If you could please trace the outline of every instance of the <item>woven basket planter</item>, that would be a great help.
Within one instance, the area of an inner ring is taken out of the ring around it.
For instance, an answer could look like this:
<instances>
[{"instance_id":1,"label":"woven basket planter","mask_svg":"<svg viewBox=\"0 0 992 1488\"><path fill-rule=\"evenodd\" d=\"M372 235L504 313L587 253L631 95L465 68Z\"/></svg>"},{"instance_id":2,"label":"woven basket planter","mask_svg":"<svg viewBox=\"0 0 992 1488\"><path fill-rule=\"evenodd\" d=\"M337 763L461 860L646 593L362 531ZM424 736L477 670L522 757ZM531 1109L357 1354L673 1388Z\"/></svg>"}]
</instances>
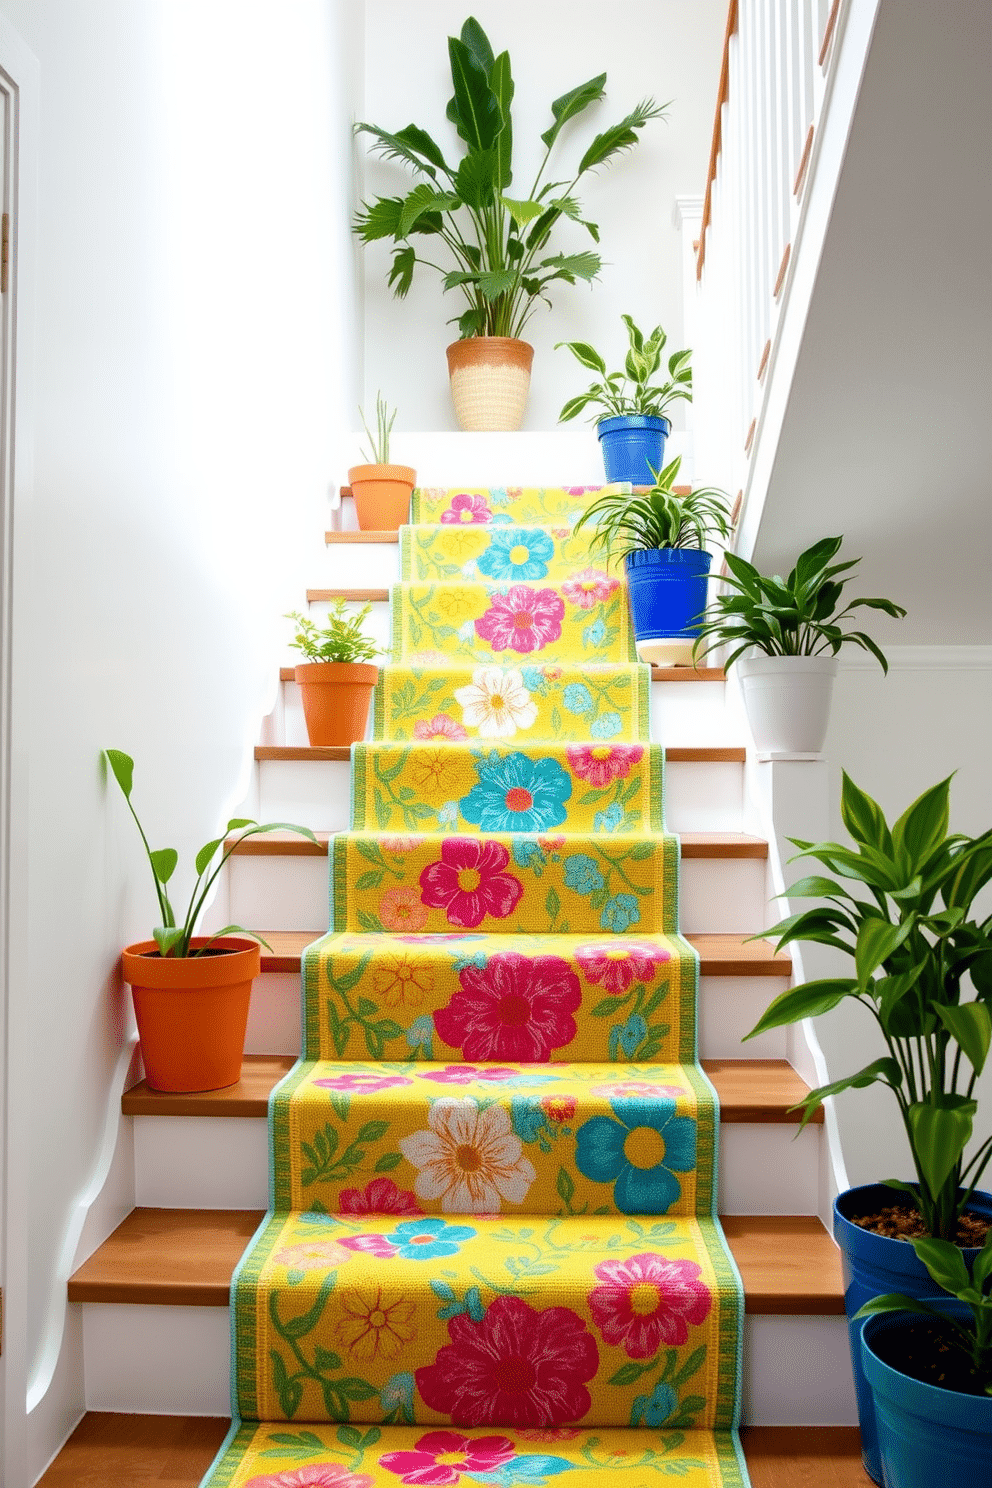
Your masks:
<instances>
[{"instance_id":1,"label":"woven basket planter","mask_svg":"<svg viewBox=\"0 0 992 1488\"><path fill-rule=\"evenodd\" d=\"M474 337L453 343L446 350L453 404L459 428L466 431L514 431L520 428L524 416L529 389L533 349L528 343L515 339L496 337Z\"/></svg>"}]
</instances>

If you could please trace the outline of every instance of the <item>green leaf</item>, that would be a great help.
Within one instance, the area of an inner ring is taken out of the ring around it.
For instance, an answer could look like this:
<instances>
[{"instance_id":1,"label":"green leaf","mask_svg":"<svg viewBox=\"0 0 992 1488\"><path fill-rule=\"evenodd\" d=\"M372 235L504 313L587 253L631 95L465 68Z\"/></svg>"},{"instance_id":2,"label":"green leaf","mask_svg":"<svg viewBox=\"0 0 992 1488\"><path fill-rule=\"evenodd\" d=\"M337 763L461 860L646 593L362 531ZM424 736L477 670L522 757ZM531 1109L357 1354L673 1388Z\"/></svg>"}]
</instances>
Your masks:
<instances>
[{"instance_id":1,"label":"green leaf","mask_svg":"<svg viewBox=\"0 0 992 1488\"><path fill-rule=\"evenodd\" d=\"M352 1449L360 1448L362 1444L362 1433L356 1427L349 1425L342 1425L336 1433L338 1441L342 1444Z\"/></svg>"},{"instance_id":2,"label":"green leaf","mask_svg":"<svg viewBox=\"0 0 992 1488\"><path fill-rule=\"evenodd\" d=\"M601 99L604 95L607 76L604 72L564 94L552 102L551 107L554 123L540 137L550 151L565 124L586 109L590 104Z\"/></svg>"},{"instance_id":3,"label":"green leaf","mask_svg":"<svg viewBox=\"0 0 992 1488\"><path fill-rule=\"evenodd\" d=\"M491 151L502 127L502 119L498 100L488 82L488 69L483 70L470 49L463 41L449 36L448 46L454 92L455 123L459 136L470 146L470 152L466 159L472 159L472 151Z\"/></svg>"},{"instance_id":4,"label":"green leaf","mask_svg":"<svg viewBox=\"0 0 992 1488\"><path fill-rule=\"evenodd\" d=\"M871 1299L856 1312L852 1321L875 1314L902 1312L906 1311L926 1315L934 1315L936 1311L920 1301L897 1293L887 1293Z\"/></svg>"},{"instance_id":5,"label":"green leaf","mask_svg":"<svg viewBox=\"0 0 992 1488\"><path fill-rule=\"evenodd\" d=\"M606 372L605 362L592 346L584 342L560 342L555 344L555 349L562 347L568 348L581 364L605 376ZM585 394L586 399L591 395Z\"/></svg>"},{"instance_id":6,"label":"green leaf","mask_svg":"<svg viewBox=\"0 0 992 1488\"><path fill-rule=\"evenodd\" d=\"M563 1166L559 1168L556 1183L557 1192L566 1207L570 1205L575 1193L574 1181Z\"/></svg>"},{"instance_id":7,"label":"green leaf","mask_svg":"<svg viewBox=\"0 0 992 1488\"><path fill-rule=\"evenodd\" d=\"M114 749L108 749L104 751L114 776L126 799L130 799L133 782L134 761L129 755Z\"/></svg>"},{"instance_id":8,"label":"green leaf","mask_svg":"<svg viewBox=\"0 0 992 1488\"><path fill-rule=\"evenodd\" d=\"M455 189L464 203L477 211L483 211L492 204L499 192L499 163L496 149L472 151L465 156L460 164L454 180Z\"/></svg>"},{"instance_id":9,"label":"green leaf","mask_svg":"<svg viewBox=\"0 0 992 1488\"><path fill-rule=\"evenodd\" d=\"M587 171L607 162L617 154L636 145L638 141L637 133L650 119L663 115L664 109L650 100L645 100L615 125L595 137L580 161L577 175L582 175Z\"/></svg>"},{"instance_id":10,"label":"green leaf","mask_svg":"<svg viewBox=\"0 0 992 1488\"><path fill-rule=\"evenodd\" d=\"M817 1016L833 1009L846 997L857 993L857 983L850 979L823 979L802 984L783 993L771 1003L754 1028L745 1036L745 1040L770 1029L794 1023L804 1018Z\"/></svg>"},{"instance_id":11,"label":"green leaf","mask_svg":"<svg viewBox=\"0 0 992 1488\"><path fill-rule=\"evenodd\" d=\"M497 99L502 125L497 141L498 169L498 183L501 190L505 190L512 181L512 158L513 136L511 114L511 106L515 90L511 72L509 53L505 50L494 61L488 72L490 86Z\"/></svg>"},{"instance_id":12,"label":"green leaf","mask_svg":"<svg viewBox=\"0 0 992 1488\"><path fill-rule=\"evenodd\" d=\"M154 927L153 936L159 948L160 956L165 957L169 956L173 948L182 941L183 935L182 929L171 927Z\"/></svg>"},{"instance_id":13,"label":"green leaf","mask_svg":"<svg viewBox=\"0 0 992 1488\"><path fill-rule=\"evenodd\" d=\"M393 257L392 266L387 277L387 285L392 288L395 296L400 299L405 298L411 287L416 260L414 247L408 246L396 251Z\"/></svg>"},{"instance_id":14,"label":"green leaf","mask_svg":"<svg viewBox=\"0 0 992 1488\"><path fill-rule=\"evenodd\" d=\"M427 183L420 183L409 194L404 201L397 225L396 238L405 238L417 222L426 212L443 212L457 209L461 204L460 197L450 192L439 191Z\"/></svg>"},{"instance_id":15,"label":"green leaf","mask_svg":"<svg viewBox=\"0 0 992 1488\"><path fill-rule=\"evenodd\" d=\"M977 1103L958 1096L959 1104L936 1106L921 1102L909 1105L906 1115L913 1148L921 1175L932 1195L938 1194L958 1163L971 1134ZM945 1096L945 1102L954 1098Z\"/></svg>"},{"instance_id":16,"label":"green leaf","mask_svg":"<svg viewBox=\"0 0 992 1488\"><path fill-rule=\"evenodd\" d=\"M153 870L160 883L167 883L171 877L178 862L178 853L172 848L153 851L149 855ZM198 872L203 871L198 868Z\"/></svg>"},{"instance_id":17,"label":"green leaf","mask_svg":"<svg viewBox=\"0 0 992 1488\"><path fill-rule=\"evenodd\" d=\"M842 775L841 814L845 826L856 842L873 846L887 855L892 854L892 839L882 811L874 800L858 788L845 771Z\"/></svg>"},{"instance_id":18,"label":"green leaf","mask_svg":"<svg viewBox=\"0 0 992 1488\"><path fill-rule=\"evenodd\" d=\"M479 22L473 17L469 17L463 24L460 34L460 39L469 52L474 63L479 69L488 74L494 66L494 56L490 42Z\"/></svg>"},{"instance_id":19,"label":"green leaf","mask_svg":"<svg viewBox=\"0 0 992 1488\"><path fill-rule=\"evenodd\" d=\"M911 876L922 869L938 846L946 839L949 823L949 794L952 777L948 777L921 795L893 825L892 836L896 853L902 855Z\"/></svg>"},{"instance_id":20,"label":"green leaf","mask_svg":"<svg viewBox=\"0 0 992 1488\"><path fill-rule=\"evenodd\" d=\"M955 1295L970 1288L971 1280L961 1250L957 1245L947 1241L927 1237L912 1240L913 1247L918 1257L926 1267L932 1278L946 1291Z\"/></svg>"},{"instance_id":21,"label":"green leaf","mask_svg":"<svg viewBox=\"0 0 992 1488\"><path fill-rule=\"evenodd\" d=\"M440 151L429 135L412 124L394 134L366 122L357 122L354 127L355 133L366 133L373 137L372 151L385 158L400 159L417 171L436 179L435 165L448 171Z\"/></svg>"},{"instance_id":22,"label":"green leaf","mask_svg":"<svg viewBox=\"0 0 992 1488\"><path fill-rule=\"evenodd\" d=\"M381 1155L374 1165L374 1172L379 1173L391 1171L402 1161L402 1154L399 1152L388 1152Z\"/></svg>"},{"instance_id":23,"label":"green leaf","mask_svg":"<svg viewBox=\"0 0 992 1488\"><path fill-rule=\"evenodd\" d=\"M903 943L913 926L914 921L910 919L894 925L887 920L873 917L862 920L858 933L855 955L857 977L862 990L868 990L873 973Z\"/></svg>"},{"instance_id":24,"label":"green leaf","mask_svg":"<svg viewBox=\"0 0 992 1488\"><path fill-rule=\"evenodd\" d=\"M371 204L363 203L364 212L356 214L352 229L362 242L367 243L388 238L397 239L399 223L404 203L403 199L397 198L379 198Z\"/></svg>"},{"instance_id":25,"label":"green leaf","mask_svg":"<svg viewBox=\"0 0 992 1488\"><path fill-rule=\"evenodd\" d=\"M532 201L518 201L501 194L500 199L502 204L509 212L515 224L519 227L523 227L540 215L544 209L540 203Z\"/></svg>"},{"instance_id":26,"label":"green leaf","mask_svg":"<svg viewBox=\"0 0 992 1488\"><path fill-rule=\"evenodd\" d=\"M901 1085L902 1075L897 1060L887 1057L881 1057L856 1073L816 1089L790 1109L804 1111L800 1129L804 1127L826 1098L849 1089L862 1089L879 1082L887 1084L894 1089Z\"/></svg>"},{"instance_id":27,"label":"green leaf","mask_svg":"<svg viewBox=\"0 0 992 1488\"><path fill-rule=\"evenodd\" d=\"M376 1120L364 1123L360 1129L355 1140L360 1143L369 1143L379 1140L388 1129L388 1122Z\"/></svg>"},{"instance_id":28,"label":"green leaf","mask_svg":"<svg viewBox=\"0 0 992 1488\"><path fill-rule=\"evenodd\" d=\"M569 255L559 254L545 260L539 265L539 269L549 269L553 271L544 282L553 278L563 278L570 282L577 277L590 282L599 273L602 263L599 255L590 251Z\"/></svg>"},{"instance_id":29,"label":"green leaf","mask_svg":"<svg viewBox=\"0 0 992 1488\"><path fill-rule=\"evenodd\" d=\"M195 864L197 875L202 875L224 840L221 836L204 845L196 855Z\"/></svg>"},{"instance_id":30,"label":"green leaf","mask_svg":"<svg viewBox=\"0 0 992 1488\"><path fill-rule=\"evenodd\" d=\"M983 1071L992 1041L992 1016L984 1003L974 1002L960 1005L937 1004L934 1009L938 1017L961 1048L979 1076Z\"/></svg>"}]
</instances>

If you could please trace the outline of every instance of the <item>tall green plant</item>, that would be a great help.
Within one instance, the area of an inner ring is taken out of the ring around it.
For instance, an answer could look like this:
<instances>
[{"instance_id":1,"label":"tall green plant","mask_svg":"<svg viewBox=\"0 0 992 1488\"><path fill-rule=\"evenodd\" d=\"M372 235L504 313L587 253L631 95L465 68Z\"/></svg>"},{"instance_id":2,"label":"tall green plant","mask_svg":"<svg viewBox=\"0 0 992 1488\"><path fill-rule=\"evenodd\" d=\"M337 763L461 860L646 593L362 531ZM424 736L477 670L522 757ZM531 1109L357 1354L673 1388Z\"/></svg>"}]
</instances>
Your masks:
<instances>
[{"instance_id":1,"label":"tall green plant","mask_svg":"<svg viewBox=\"0 0 992 1488\"><path fill-rule=\"evenodd\" d=\"M468 306L456 319L461 337L486 336L518 337L541 299L550 305L549 285L595 279L601 268L600 254L589 250L568 254L547 252L552 234L564 218L579 224L598 243L599 227L583 217L583 207L573 192L581 179L637 144L639 132L650 120L663 115L665 108L646 98L616 124L596 135L567 180L543 180L564 126L605 95L605 72L560 96L551 105L552 122L541 138L545 149L533 181L524 198L511 197L513 137L511 109L514 87L508 51L496 56L482 27L470 16L458 37L447 38L453 91L446 112L465 148L461 160L453 166L428 131L413 123L394 133L362 121L355 130L372 136L372 151L403 163L419 180L405 196L378 197L357 215L353 228L364 243L390 238L396 245L387 282L399 299L407 296L418 263L442 275L443 289L460 292ZM447 263L435 262L433 247L440 247Z\"/></svg>"},{"instance_id":2,"label":"tall green plant","mask_svg":"<svg viewBox=\"0 0 992 1488\"><path fill-rule=\"evenodd\" d=\"M390 438L396 415L396 410L391 411L380 390L377 394L376 405L376 429L374 434L370 429L363 410L359 408L362 424L369 443L368 462L373 465L389 465Z\"/></svg>"},{"instance_id":3,"label":"tall green plant","mask_svg":"<svg viewBox=\"0 0 992 1488\"><path fill-rule=\"evenodd\" d=\"M837 878L815 873L787 889L787 897L810 897L828 902L785 919L765 934L777 936L779 949L793 942L819 943L841 950L853 960L854 975L809 981L776 997L748 1037L830 1011L848 999L861 1004L878 1025L889 1052L856 1073L814 1090L802 1103L804 1125L826 1096L879 1083L889 1087L898 1103L918 1181L918 1190L895 1180L884 1180L912 1196L932 1236L953 1241L957 1222L992 1155L992 1137L985 1138L969 1161L964 1160L978 1108L974 1090L992 1045L992 917L972 919L973 901L992 877L992 829L975 838L948 833L950 777L923 793L890 828L878 804L843 774L841 817L856 846L791 839L802 856L813 858ZM962 1000L970 979L974 999Z\"/></svg>"},{"instance_id":4,"label":"tall green plant","mask_svg":"<svg viewBox=\"0 0 992 1488\"><path fill-rule=\"evenodd\" d=\"M732 530L728 515L728 496L715 488L699 488L684 495L675 492L674 485L680 469L681 457L677 457L658 473L650 466L656 482L648 490L632 495L629 489L609 489L586 509L575 526L575 532L588 524L596 525L590 547L606 556L608 563L634 551L673 548L701 548L710 535L728 538Z\"/></svg>"}]
</instances>

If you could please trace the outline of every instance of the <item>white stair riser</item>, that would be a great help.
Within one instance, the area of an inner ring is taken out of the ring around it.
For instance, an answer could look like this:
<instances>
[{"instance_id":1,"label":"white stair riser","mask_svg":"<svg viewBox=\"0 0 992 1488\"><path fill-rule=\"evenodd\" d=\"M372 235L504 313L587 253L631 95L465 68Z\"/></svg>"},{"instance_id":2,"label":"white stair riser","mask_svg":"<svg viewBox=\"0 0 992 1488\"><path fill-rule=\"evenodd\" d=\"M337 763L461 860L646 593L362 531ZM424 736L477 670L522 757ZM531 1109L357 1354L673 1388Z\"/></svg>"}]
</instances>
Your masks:
<instances>
[{"instance_id":1,"label":"white stair riser","mask_svg":"<svg viewBox=\"0 0 992 1488\"><path fill-rule=\"evenodd\" d=\"M222 1416L230 1412L228 1388L230 1344L228 1309L84 1304L83 1329L86 1364L86 1407L90 1410ZM754 1425L852 1425L857 1420L848 1350L846 1320L842 1317L760 1317L745 1319L743 1388L745 1421Z\"/></svg>"},{"instance_id":2,"label":"white stair riser","mask_svg":"<svg viewBox=\"0 0 992 1488\"><path fill-rule=\"evenodd\" d=\"M153 1208L208 1208L247 1209L266 1206L268 1190L268 1122L261 1118L135 1117L134 1128L136 1204ZM727 1124L722 1127L719 1169L719 1211L728 1214L814 1213L817 1201L819 1127L810 1127L797 1137L793 1124Z\"/></svg>"},{"instance_id":3,"label":"white stair riser","mask_svg":"<svg viewBox=\"0 0 992 1488\"><path fill-rule=\"evenodd\" d=\"M264 821L297 821L314 830L335 832L349 828L351 761L303 760L266 760L259 762L260 819ZM742 822L743 766L727 762L673 762L665 770L666 823L671 831L740 831Z\"/></svg>"},{"instance_id":4,"label":"white stair riser","mask_svg":"<svg viewBox=\"0 0 992 1488\"><path fill-rule=\"evenodd\" d=\"M245 1052L251 1054L291 1054L298 1057L301 1049L301 978L299 972L284 973L263 973L255 981L252 991L245 1046Z\"/></svg>"},{"instance_id":5,"label":"white stair riser","mask_svg":"<svg viewBox=\"0 0 992 1488\"><path fill-rule=\"evenodd\" d=\"M347 543L326 545L325 554L315 568L308 567L308 575L317 572L319 576L311 587L350 587L373 588L389 587L400 580L399 543Z\"/></svg>"},{"instance_id":6,"label":"white stair riser","mask_svg":"<svg viewBox=\"0 0 992 1488\"><path fill-rule=\"evenodd\" d=\"M328 859L323 857L245 854L229 860L230 921L254 928L276 927L286 930L303 930L324 927L328 922ZM684 933L755 933L767 923L765 860L761 859L690 859L682 861L680 924Z\"/></svg>"}]
</instances>

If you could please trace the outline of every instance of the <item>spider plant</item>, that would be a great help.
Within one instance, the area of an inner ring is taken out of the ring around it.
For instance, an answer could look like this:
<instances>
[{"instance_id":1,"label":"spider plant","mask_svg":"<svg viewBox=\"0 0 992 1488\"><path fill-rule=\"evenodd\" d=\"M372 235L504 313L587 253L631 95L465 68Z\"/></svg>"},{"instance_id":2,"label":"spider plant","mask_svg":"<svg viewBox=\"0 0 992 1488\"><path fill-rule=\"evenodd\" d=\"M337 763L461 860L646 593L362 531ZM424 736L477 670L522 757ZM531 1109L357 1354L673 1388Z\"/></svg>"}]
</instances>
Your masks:
<instances>
[{"instance_id":1,"label":"spider plant","mask_svg":"<svg viewBox=\"0 0 992 1488\"><path fill-rule=\"evenodd\" d=\"M605 555L607 563L636 551L672 548L702 548L712 534L724 540L732 533L726 492L705 486L681 496L674 489L682 458L677 457L659 472L652 469L654 484L649 489L633 494L627 489L609 489L589 506L576 524L575 531L594 522L596 527L590 546Z\"/></svg>"},{"instance_id":2,"label":"spider plant","mask_svg":"<svg viewBox=\"0 0 992 1488\"><path fill-rule=\"evenodd\" d=\"M377 394L376 405L376 430L374 434L370 429L363 410L359 408L360 417L370 446L369 465L388 465L390 436L396 415L396 410L390 410L380 390Z\"/></svg>"}]
</instances>

